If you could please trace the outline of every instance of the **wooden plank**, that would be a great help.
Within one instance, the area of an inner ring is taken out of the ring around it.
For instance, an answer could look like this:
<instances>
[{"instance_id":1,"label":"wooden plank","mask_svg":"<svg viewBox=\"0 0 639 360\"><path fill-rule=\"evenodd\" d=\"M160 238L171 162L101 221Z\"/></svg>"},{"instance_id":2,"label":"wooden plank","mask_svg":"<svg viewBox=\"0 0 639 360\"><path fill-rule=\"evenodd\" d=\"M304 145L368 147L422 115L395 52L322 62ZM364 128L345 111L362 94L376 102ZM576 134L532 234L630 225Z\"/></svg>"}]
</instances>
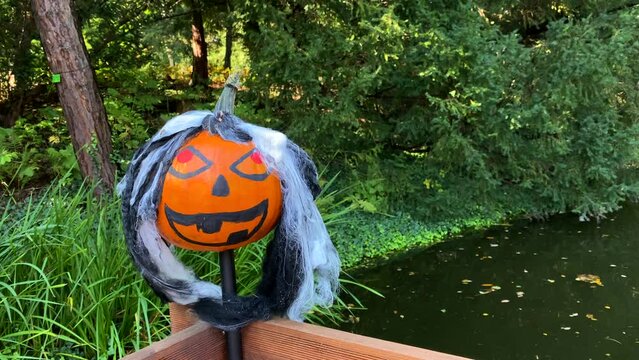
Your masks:
<instances>
[{"instance_id":1,"label":"wooden plank","mask_svg":"<svg viewBox=\"0 0 639 360\"><path fill-rule=\"evenodd\" d=\"M171 333L175 334L195 324L199 321L198 317L186 306L171 302L169 303L169 307L171 323Z\"/></svg>"},{"instance_id":2,"label":"wooden plank","mask_svg":"<svg viewBox=\"0 0 639 360\"><path fill-rule=\"evenodd\" d=\"M282 319L277 319L266 322L257 322L248 326L244 333L245 360L305 359L310 360L340 359L383 360L389 359L406 360L462 360L463 358L419 348L354 334L329 328Z\"/></svg>"},{"instance_id":3,"label":"wooden plank","mask_svg":"<svg viewBox=\"0 0 639 360\"><path fill-rule=\"evenodd\" d=\"M226 347L225 338L222 332L211 327L210 325L203 322L199 322L194 325L136 352L126 356L122 359L131 360L158 360L162 359L171 360L188 360L192 359L203 360L226 360Z\"/></svg>"},{"instance_id":4,"label":"wooden plank","mask_svg":"<svg viewBox=\"0 0 639 360\"><path fill-rule=\"evenodd\" d=\"M295 322L283 319L277 319L266 322L256 322L243 329L244 360L302 359L309 360L341 359L350 360L380 360L384 359L413 360L461 360L465 358L363 336L319 326ZM181 359L227 359L223 333L202 322L198 323L150 346L124 358L125 360L168 359L174 360Z\"/></svg>"}]
</instances>

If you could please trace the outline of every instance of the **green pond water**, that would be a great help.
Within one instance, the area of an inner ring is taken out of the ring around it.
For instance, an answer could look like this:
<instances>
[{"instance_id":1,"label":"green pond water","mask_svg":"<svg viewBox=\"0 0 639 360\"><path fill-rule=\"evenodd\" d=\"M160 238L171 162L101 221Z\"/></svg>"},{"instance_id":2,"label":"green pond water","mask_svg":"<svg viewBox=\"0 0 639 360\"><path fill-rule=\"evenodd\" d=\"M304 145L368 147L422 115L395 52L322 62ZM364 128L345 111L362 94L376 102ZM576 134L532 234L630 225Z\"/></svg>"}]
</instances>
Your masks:
<instances>
[{"instance_id":1,"label":"green pond water","mask_svg":"<svg viewBox=\"0 0 639 360\"><path fill-rule=\"evenodd\" d=\"M382 292L386 298L380 298L364 292L355 292L369 310L357 312L358 320L341 328L360 334L477 359L639 359L639 205L629 203L624 209L601 221L579 222L576 215L558 216L544 222L518 222L467 235L398 257L377 267L352 274L359 281Z\"/></svg>"}]
</instances>

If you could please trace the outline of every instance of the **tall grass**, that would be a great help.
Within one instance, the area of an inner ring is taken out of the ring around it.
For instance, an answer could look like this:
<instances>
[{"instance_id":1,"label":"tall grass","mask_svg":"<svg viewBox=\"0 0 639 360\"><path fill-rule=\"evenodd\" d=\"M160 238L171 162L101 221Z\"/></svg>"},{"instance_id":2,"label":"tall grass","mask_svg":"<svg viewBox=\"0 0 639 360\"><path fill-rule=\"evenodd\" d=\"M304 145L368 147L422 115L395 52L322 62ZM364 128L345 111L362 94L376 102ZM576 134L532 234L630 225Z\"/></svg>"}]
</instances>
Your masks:
<instances>
[{"instance_id":1,"label":"tall grass","mask_svg":"<svg viewBox=\"0 0 639 360\"><path fill-rule=\"evenodd\" d=\"M170 334L168 308L153 294L132 265L125 247L121 221L119 199L114 197L95 200L90 187L82 186L73 192L58 184L54 184L43 193L20 202L8 201L0 218L0 358L40 359L45 358L119 358ZM239 292L246 293L252 291L259 281L261 274L261 263L266 241L260 241L237 251L236 258ZM208 280L218 281L219 271L216 254L180 251L181 259L199 275ZM335 201L336 191L324 194L318 202L329 224L335 223L347 208ZM344 310L351 307L341 301L332 309L317 309L309 317L310 321L345 321Z\"/></svg>"}]
</instances>

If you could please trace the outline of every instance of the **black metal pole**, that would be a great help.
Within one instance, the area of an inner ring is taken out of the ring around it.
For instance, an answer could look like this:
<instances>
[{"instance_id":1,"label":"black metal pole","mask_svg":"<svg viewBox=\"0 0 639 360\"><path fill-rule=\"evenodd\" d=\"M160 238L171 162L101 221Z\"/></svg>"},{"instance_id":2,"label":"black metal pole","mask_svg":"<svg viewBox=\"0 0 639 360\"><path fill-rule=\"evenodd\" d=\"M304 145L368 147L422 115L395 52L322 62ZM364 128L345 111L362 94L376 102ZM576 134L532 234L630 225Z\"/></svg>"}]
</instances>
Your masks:
<instances>
[{"instance_id":1,"label":"black metal pole","mask_svg":"<svg viewBox=\"0 0 639 360\"><path fill-rule=\"evenodd\" d=\"M236 295L236 281L234 259L234 255L233 250L227 250L219 253L220 264L220 268L222 279L222 290L223 300ZM231 331L227 331L226 334L228 360L242 360L242 350L241 329Z\"/></svg>"}]
</instances>

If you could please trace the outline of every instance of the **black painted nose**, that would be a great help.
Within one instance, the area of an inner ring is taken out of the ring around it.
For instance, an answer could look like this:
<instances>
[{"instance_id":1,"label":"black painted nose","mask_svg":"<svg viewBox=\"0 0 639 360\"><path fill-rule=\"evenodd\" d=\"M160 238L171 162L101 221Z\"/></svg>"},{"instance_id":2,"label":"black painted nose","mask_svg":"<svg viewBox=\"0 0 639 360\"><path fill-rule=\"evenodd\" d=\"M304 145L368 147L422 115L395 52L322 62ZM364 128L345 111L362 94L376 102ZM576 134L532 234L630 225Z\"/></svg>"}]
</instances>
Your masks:
<instances>
[{"instance_id":1,"label":"black painted nose","mask_svg":"<svg viewBox=\"0 0 639 360\"><path fill-rule=\"evenodd\" d=\"M215 196L224 197L229 195L230 191L229 186L227 181L223 175L219 175L215 182L214 186L212 190L212 195Z\"/></svg>"}]
</instances>

